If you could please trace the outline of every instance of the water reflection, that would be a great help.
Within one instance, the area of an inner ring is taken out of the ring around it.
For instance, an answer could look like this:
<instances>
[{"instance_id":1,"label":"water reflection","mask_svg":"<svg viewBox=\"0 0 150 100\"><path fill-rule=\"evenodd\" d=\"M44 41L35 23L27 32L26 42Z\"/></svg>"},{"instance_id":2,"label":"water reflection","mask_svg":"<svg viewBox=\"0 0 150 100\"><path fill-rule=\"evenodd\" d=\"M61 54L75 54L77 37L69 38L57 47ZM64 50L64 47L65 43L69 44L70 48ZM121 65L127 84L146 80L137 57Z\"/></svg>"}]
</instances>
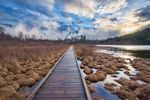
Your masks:
<instances>
[{"instance_id":1,"label":"water reflection","mask_svg":"<svg viewBox=\"0 0 150 100\"><path fill-rule=\"evenodd\" d=\"M139 84L146 84L146 83L140 80L137 80L135 81Z\"/></svg>"},{"instance_id":2,"label":"water reflection","mask_svg":"<svg viewBox=\"0 0 150 100\"><path fill-rule=\"evenodd\" d=\"M139 58L150 58L150 45L96 45L100 47L105 47L105 48L107 47L108 49L100 49L95 52L100 52L112 54L115 56L119 56L123 58L128 58L132 59Z\"/></svg>"},{"instance_id":3,"label":"water reflection","mask_svg":"<svg viewBox=\"0 0 150 100\"><path fill-rule=\"evenodd\" d=\"M101 86L102 85L98 83L100 82L98 82L91 85L95 88L96 92L95 92L91 94L93 99L97 97L100 97L104 99L105 100L120 100L117 96L112 94L107 90Z\"/></svg>"},{"instance_id":4,"label":"water reflection","mask_svg":"<svg viewBox=\"0 0 150 100\"><path fill-rule=\"evenodd\" d=\"M118 76L116 78L111 76L112 75L107 75L105 80L103 81L98 82L98 84L100 84L103 88L105 84L108 83L113 83L117 86L114 86L114 88L119 88L121 85L114 80L119 79L117 78Z\"/></svg>"},{"instance_id":5,"label":"water reflection","mask_svg":"<svg viewBox=\"0 0 150 100\"><path fill-rule=\"evenodd\" d=\"M125 74L124 75L124 71L116 71L120 73L119 74L118 73L116 79L119 80L117 79L124 78L130 80L129 76Z\"/></svg>"},{"instance_id":6,"label":"water reflection","mask_svg":"<svg viewBox=\"0 0 150 100\"><path fill-rule=\"evenodd\" d=\"M137 50L135 51L142 50L150 50L150 45L98 45L96 46L106 47L110 47L122 49L127 50Z\"/></svg>"},{"instance_id":7,"label":"water reflection","mask_svg":"<svg viewBox=\"0 0 150 100\"><path fill-rule=\"evenodd\" d=\"M137 57L132 56L132 54L128 52L120 51L115 50L111 49L106 49L108 50L104 49L99 49L95 51L98 52L107 53L112 55L116 57L129 58L132 60L136 58Z\"/></svg>"},{"instance_id":8,"label":"water reflection","mask_svg":"<svg viewBox=\"0 0 150 100\"><path fill-rule=\"evenodd\" d=\"M131 66L130 61L130 59L133 60L133 59L138 58L150 58L150 48L149 44L148 46L132 46L134 45L126 46L128 45L124 46L118 45L117 46L113 45L107 45L107 47L107 49L99 49L95 51L98 52L107 53L112 55L116 57L120 57L125 58L127 59L125 60L127 63L128 64L124 64L128 67L129 70L123 69L116 72L119 72L119 74L112 74L117 76L116 77L112 77L112 75L107 75L106 79L104 81L100 81L96 83L92 83L92 85L95 89L96 90L95 92L91 94L93 99L96 97L101 97L105 99L103 100L121 100L118 97L118 96L111 94L110 91L106 90L104 87L105 84L108 83L113 83L117 85L113 87L116 88L120 88L121 85L117 82L114 80L117 80L121 78L124 78L130 80L130 76L129 76L123 72L128 71L130 71L128 72L132 75L136 75L139 71L138 71L134 68ZM144 84L146 83L140 80L135 81L140 84ZM96 73L97 69L94 69L93 67L93 73ZM82 63L82 62L78 60L79 67ZM106 47L106 46L102 45L99 45L103 47L103 46ZM84 76L86 76L85 73ZM131 58L129 59L127 58ZM82 70L83 72L83 69Z\"/></svg>"},{"instance_id":9,"label":"water reflection","mask_svg":"<svg viewBox=\"0 0 150 100\"><path fill-rule=\"evenodd\" d=\"M118 83L114 81L113 77L112 77L109 75L108 74L105 80L105 81L98 82L96 83L92 83L92 86L95 88L95 92L91 94L91 95L93 99L94 100L94 98L99 97L104 98L104 100L120 100L118 97L118 96L112 94L107 90L104 88L104 84L109 82L112 83L116 83L117 86L119 86L121 85L119 84ZM78 65L80 66L82 63L80 60L77 60ZM81 69L84 77L87 76L84 72L83 74L83 69ZM96 73L97 69L94 69L93 67L93 73ZM112 78L112 80L109 79ZM117 88L119 87L115 87Z\"/></svg>"},{"instance_id":10,"label":"water reflection","mask_svg":"<svg viewBox=\"0 0 150 100\"><path fill-rule=\"evenodd\" d=\"M130 63L127 64L125 64L128 68L129 69L129 73L132 75L135 75L139 72L141 72L132 67Z\"/></svg>"}]
</instances>

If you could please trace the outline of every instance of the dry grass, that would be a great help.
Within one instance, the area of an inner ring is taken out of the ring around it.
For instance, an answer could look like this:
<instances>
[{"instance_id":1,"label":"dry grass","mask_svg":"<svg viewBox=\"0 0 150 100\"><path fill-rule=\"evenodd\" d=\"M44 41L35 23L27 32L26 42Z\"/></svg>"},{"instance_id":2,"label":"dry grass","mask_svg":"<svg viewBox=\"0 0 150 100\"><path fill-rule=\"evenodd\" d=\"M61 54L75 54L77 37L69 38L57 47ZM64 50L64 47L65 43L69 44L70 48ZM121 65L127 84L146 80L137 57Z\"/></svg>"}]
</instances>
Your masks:
<instances>
[{"instance_id":1,"label":"dry grass","mask_svg":"<svg viewBox=\"0 0 150 100\"><path fill-rule=\"evenodd\" d=\"M1 45L0 48L0 98L6 97L11 100L24 100L29 93L29 92L23 93L25 94L21 94L17 91L21 88L29 87L33 85L39 80L47 74L49 70L56 62L60 57L66 50L68 47L68 45L64 44L57 44L57 45L54 43L36 43L32 42L32 44L30 43L22 43L15 45Z\"/></svg>"},{"instance_id":2,"label":"dry grass","mask_svg":"<svg viewBox=\"0 0 150 100\"><path fill-rule=\"evenodd\" d=\"M78 59L80 59L81 56L81 60L83 56L83 58L87 56L91 56L95 53L92 52L95 50L95 46L83 45L75 45L75 51Z\"/></svg>"},{"instance_id":3,"label":"dry grass","mask_svg":"<svg viewBox=\"0 0 150 100\"><path fill-rule=\"evenodd\" d=\"M131 74L129 73L128 72L129 68L125 65L128 62L125 62L125 59L119 57L115 57L109 54L103 53L98 53L94 52L96 48L96 47L85 45L76 45L75 48L76 54L78 59L82 61L82 65L79 67L84 70L82 71L86 74L89 74L84 78L88 81L86 82L92 83L100 81L102 81L106 78L106 74L109 75L114 75L119 73L117 71L124 69L127 71L125 73L129 75ZM136 69L140 71L134 76L133 74L134 81L130 76L131 80L121 78L115 82L117 82L121 84L120 88L114 88L114 86L110 84L105 84L105 88L111 92L112 93L116 94L120 99L125 100L150 100L150 63L150 59L134 59L134 61L131 61L132 66ZM145 84L139 84L134 80L141 80L145 82ZM96 73L93 73L86 67L91 68L91 70L96 69L97 69ZM91 89L90 87L89 90Z\"/></svg>"}]
</instances>

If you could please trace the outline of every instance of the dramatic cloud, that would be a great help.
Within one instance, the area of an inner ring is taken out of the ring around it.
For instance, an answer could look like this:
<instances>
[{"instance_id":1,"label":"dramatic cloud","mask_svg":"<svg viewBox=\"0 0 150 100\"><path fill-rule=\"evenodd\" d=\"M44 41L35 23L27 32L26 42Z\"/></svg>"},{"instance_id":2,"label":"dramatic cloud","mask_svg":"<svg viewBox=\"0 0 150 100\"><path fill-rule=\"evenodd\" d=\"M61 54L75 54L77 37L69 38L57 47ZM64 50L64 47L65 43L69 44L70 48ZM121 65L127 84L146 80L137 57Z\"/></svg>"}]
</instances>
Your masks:
<instances>
[{"instance_id":1,"label":"dramatic cloud","mask_svg":"<svg viewBox=\"0 0 150 100\"><path fill-rule=\"evenodd\" d=\"M85 0L87 1L83 0L56 0L62 5L63 3L65 11L68 12L79 15L84 16L90 17L90 18L94 17L95 14L98 13L102 14L107 13L113 13L127 6L127 4L126 0L103 0L105 1L101 0Z\"/></svg>"},{"instance_id":2,"label":"dramatic cloud","mask_svg":"<svg viewBox=\"0 0 150 100\"><path fill-rule=\"evenodd\" d=\"M144 21L150 20L150 5L147 6L142 9L138 10L137 11L136 17L137 16L142 17L140 18L143 22Z\"/></svg>"},{"instance_id":3,"label":"dramatic cloud","mask_svg":"<svg viewBox=\"0 0 150 100\"><path fill-rule=\"evenodd\" d=\"M25 25L21 23L16 26L12 27L5 27L6 32L7 34L11 34L13 36L18 36L19 33L22 32L25 38L25 36L26 36L30 38L33 36L34 36L38 39L42 38L43 39L60 39L58 38L63 39L65 39L66 35L67 37L67 32L62 32L61 34L56 30L59 28L59 24L55 22L45 22L47 21L43 22L42 21L41 25L37 26L30 29L26 28L28 27L26 26ZM45 27L45 31L42 27L42 30L41 27L39 26L41 26Z\"/></svg>"},{"instance_id":4,"label":"dramatic cloud","mask_svg":"<svg viewBox=\"0 0 150 100\"><path fill-rule=\"evenodd\" d=\"M122 35L131 33L149 26L150 24L150 1L148 0L92 0L1 0L0 7L0 25L6 24L10 25L9 24L13 26L14 27L6 27L6 31L13 36L18 36L18 32L23 32L24 35L28 35L29 37L36 36L36 38L51 39L59 39L59 38L63 39L67 37L71 38L73 36L86 35L88 39L105 39L109 37L119 36Z\"/></svg>"},{"instance_id":5,"label":"dramatic cloud","mask_svg":"<svg viewBox=\"0 0 150 100\"><path fill-rule=\"evenodd\" d=\"M109 13L113 13L121 9L122 8L126 7L127 5L127 4L126 0L105 0L107 1L103 2L102 3L99 7L98 12L102 13L100 14Z\"/></svg>"},{"instance_id":6,"label":"dramatic cloud","mask_svg":"<svg viewBox=\"0 0 150 100\"><path fill-rule=\"evenodd\" d=\"M18 7L28 9L39 12L43 14L50 15L50 11L53 9L54 1L55 0L35 0L37 1L33 0L12 0L14 1L10 0L2 0L2 2L1 0L2 4L6 4L8 6L6 7L11 7L12 5L12 8L18 9Z\"/></svg>"},{"instance_id":7,"label":"dramatic cloud","mask_svg":"<svg viewBox=\"0 0 150 100\"><path fill-rule=\"evenodd\" d=\"M96 12L95 7L96 7L98 2L95 1L97 0L85 0L87 1L83 0L60 0L61 2L59 3L64 4L64 8L66 12L68 12L79 15L84 16L90 17L94 17L94 15Z\"/></svg>"}]
</instances>

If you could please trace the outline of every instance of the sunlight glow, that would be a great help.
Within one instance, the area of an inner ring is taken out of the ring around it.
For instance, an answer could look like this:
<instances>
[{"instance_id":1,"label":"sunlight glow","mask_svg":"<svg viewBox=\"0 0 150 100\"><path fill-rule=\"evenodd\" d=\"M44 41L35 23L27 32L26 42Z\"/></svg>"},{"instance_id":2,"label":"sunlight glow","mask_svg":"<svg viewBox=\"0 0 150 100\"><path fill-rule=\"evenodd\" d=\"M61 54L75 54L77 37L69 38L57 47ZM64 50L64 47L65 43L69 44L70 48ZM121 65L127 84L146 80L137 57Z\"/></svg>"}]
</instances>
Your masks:
<instances>
[{"instance_id":1,"label":"sunlight glow","mask_svg":"<svg viewBox=\"0 0 150 100\"><path fill-rule=\"evenodd\" d=\"M136 49L132 46L124 46L123 48L127 50L133 50Z\"/></svg>"},{"instance_id":2,"label":"sunlight glow","mask_svg":"<svg viewBox=\"0 0 150 100\"><path fill-rule=\"evenodd\" d=\"M137 27L128 27L124 29L123 30L123 31L128 33L133 32L135 32L137 29Z\"/></svg>"}]
</instances>

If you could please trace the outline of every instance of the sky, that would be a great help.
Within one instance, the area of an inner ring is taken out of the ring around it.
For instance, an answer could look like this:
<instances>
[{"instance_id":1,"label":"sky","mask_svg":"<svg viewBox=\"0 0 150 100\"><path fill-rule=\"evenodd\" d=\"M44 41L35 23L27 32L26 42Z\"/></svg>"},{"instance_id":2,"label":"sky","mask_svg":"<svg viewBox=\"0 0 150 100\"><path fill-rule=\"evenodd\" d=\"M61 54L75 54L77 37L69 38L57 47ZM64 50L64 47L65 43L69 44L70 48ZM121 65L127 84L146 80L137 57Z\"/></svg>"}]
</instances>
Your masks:
<instances>
[{"instance_id":1,"label":"sky","mask_svg":"<svg viewBox=\"0 0 150 100\"><path fill-rule=\"evenodd\" d=\"M96 39L101 40L117 36L128 34L145 28L150 26L150 0L0 0L0 25L5 28L6 33L14 36L18 36L18 33L21 32L25 35L31 37L34 35L36 38L49 39L61 39L70 38L76 36L85 35L87 39ZM8 27L8 25L12 25L12 27Z\"/></svg>"}]
</instances>

